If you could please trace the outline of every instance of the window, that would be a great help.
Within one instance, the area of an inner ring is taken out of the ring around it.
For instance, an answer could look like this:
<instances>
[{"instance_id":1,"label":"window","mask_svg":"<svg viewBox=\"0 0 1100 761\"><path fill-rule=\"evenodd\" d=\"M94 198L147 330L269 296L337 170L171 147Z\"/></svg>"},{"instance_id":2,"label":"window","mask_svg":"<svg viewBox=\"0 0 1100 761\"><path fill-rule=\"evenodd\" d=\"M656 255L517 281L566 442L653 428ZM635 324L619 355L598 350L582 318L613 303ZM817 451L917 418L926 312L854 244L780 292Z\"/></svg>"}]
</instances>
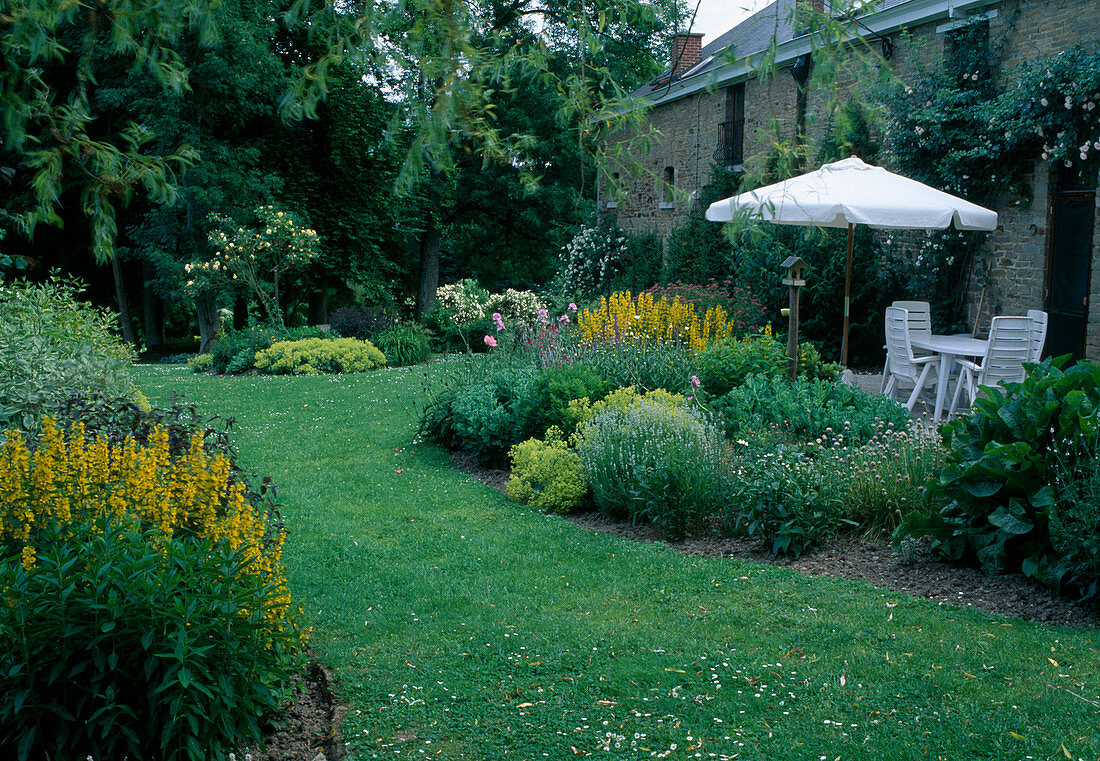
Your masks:
<instances>
[{"instance_id":1,"label":"window","mask_svg":"<svg viewBox=\"0 0 1100 761\"><path fill-rule=\"evenodd\" d=\"M674 199L675 177L675 171L674 167L669 166L664 169L663 185L664 199L659 205L660 209L671 209L675 208Z\"/></svg>"},{"instance_id":2,"label":"window","mask_svg":"<svg viewBox=\"0 0 1100 761\"><path fill-rule=\"evenodd\" d=\"M614 171L611 176L611 184L609 188L610 199L606 203L605 208L610 209L616 209L618 204L617 201L621 192L620 187L620 173Z\"/></svg>"},{"instance_id":3,"label":"window","mask_svg":"<svg viewBox=\"0 0 1100 761\"><path fill-rule=\"evenodd\" d=\"M958 82L964 83L967 87L974 88L988 84L990 77L989 61L990 57L989 22L985 17L977 17L946 31L944 43L944 69Z\"/></svg>"},{"instance_id":4,"label":"window","mask_svg":"<svg viewBox=\"0 0 1100 761\"><path fill-rule=\"evenodd\" d=\"M741 164L743 160L744 122L744 84L740 83L726 88L726 98L724 120L718 124L718 145L714 154L714 161L722 167L733 167Z\"/></svg>"}]
</instances>

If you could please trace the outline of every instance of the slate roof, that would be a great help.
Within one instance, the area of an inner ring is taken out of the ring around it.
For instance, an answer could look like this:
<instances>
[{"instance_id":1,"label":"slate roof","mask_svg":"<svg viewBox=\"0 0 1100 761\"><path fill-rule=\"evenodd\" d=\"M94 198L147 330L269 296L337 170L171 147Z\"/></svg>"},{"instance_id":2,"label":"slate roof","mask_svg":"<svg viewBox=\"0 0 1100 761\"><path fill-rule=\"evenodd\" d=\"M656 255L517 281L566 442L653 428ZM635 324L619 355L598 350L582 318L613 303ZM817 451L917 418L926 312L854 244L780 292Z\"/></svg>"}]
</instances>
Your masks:
<instances>
[{"instance_id":1,"label":"slate roof","mask_svg":"<svg viewBox=\"0 0 1100 761\"><path fill-rule=\"evenodd\" d=\"M727 62L730 56L724 52L732 46L732 54L738 58L763 52L768 48L774 35L777 44L788 42L795 37L791 19L797 0L777 0L741 23L704 45L700 62L679 74L678 80L707 72ZM901 5L911 0L880 0L874 7L876 12ZM639 90L639 94L645 93L654 84L667 84L669 73L667 69L649 84Z\"/></svg>"}]
</instances>

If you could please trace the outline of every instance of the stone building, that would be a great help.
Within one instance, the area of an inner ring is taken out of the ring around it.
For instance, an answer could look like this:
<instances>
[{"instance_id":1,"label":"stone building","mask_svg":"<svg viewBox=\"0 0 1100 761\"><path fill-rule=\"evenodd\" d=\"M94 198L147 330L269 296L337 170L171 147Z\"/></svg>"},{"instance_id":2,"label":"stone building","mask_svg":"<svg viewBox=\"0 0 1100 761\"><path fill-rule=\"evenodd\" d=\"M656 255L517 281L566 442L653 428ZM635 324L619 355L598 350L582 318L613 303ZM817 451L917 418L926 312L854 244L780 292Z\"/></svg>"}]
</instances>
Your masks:
<instances>
[{"instance_id":1,"label":"stone building","mask_svg":"<svg viewBox=\"0 0 1100 761\"><path fill-rule=\"evenodd\" d=\"M794 0L779 0L704 46L701 34L678 34L673 42L671 68L638 93L651 103L647 121L661 137L640 160L647 172L639 176L615 175L616 189L605 188L600 202L624 230L666 235L690 210L692 194L707 183L713 164L738 172L755 156L763 155L776 131L788 138L801 129L812 138L817 127L815 95L800 88L813 64L810 38L793 27ZM1031 308L1045 308L1052 317L1047 351L1100 360L1100 199L1096 178L1071 178L1037 158L1031 179L1032 203L1019 208L1007 198L998 203L999 226L988 240L990 269L982 302L985 328L990 314L1022 314ZM874 11L857 17L850 25L882 58L900 80L943 58L955 30L972 23L987 24L989 37L998 39L993 72L1012 73L1021 62L1051 57L1076 44L1093 54L1100 44L1100 0L880 0ZM771 58L771 76L758 75L763 56ZM975 285L970 308L975 319L979 294ZM823 0L810 0L823 11Z\"/></svg>"}]
</instances>

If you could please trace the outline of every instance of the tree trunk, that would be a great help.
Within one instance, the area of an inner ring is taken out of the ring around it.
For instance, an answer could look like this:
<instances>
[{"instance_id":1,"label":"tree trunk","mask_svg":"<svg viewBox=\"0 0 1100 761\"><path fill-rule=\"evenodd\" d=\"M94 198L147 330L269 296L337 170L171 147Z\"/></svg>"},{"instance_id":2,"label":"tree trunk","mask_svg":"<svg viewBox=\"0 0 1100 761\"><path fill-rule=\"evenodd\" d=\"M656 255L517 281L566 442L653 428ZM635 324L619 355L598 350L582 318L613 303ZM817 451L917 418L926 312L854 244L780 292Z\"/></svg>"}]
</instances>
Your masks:
<instances>
[{"instance_id":1,"label":"tree trunk","mask_svg":"<svg viewBox=\"0 0 1100 761\"><path fill-rule=\"evenodd\" d=\"M116 254L111 260L112 273L114 281L121 330L124 340L131 345L136 347L138 343L130 320L130 316L120 264Z\"/></svg>"},{"instance_id":2,"label":"tree trunk","mask_svg":"<svg viewBox=\"0 0 1100 761\"><path fill-rule=\"evenodd\" d=\"M149 283L153 278L153 268L146 261L143 265L143 286L142 290L143 302L143 317L146 347L148 351L160 351L164 344L164 317L163 304Z\"/></svg>"},{"instance_id":3,"label":"tree trunk","mask_svg":"<svg viewBox=\"0 0 1100 761\"><path fill-rule=\"evenodd\" d=\"M435 303L438 286L439 274L441 239L436 220L430 218L420 240L420 275L416 306L416 318L418 322L422 322Z\"/></svg>"},{"instance_id":4,"label":"tree trunk","mask_svg":"<svg viewBox=\"0 0 1100 761\"><path fill-rule=\"evenodd\" d=\"M206 353L210 351L215 343L221 338L220 323L217 306L213 296L208 294L202 294L195 298L197 317L200 335L200 353Z\"/></svg>"},{"instance_id":5,"label":"tree trunk","mask_svg":"<svg viewBox=\"0 0 1100 761\"><path fill-rule=\"evenodd\" d=\"M245 330L248 326L248 299L243 295L238 295L234 303L233 312L233 329L238 330Z\"/></svg>"},{"instance_id":6,"label":"tree trunk","mask_svg":"<svg viewBox=\"0 0 1100 761\"><path fill-rule=\"evenodd\" d=\"M308 311L310 324L315 325L327 324L329 321L327 307L327 300L329 284L329 277L327 273L322 275L319 287L308 295Z\"/></svg>"},{"instance_id":7,"label":"tree trunk","mask_svg":"<svg viewBox=\"0 0 1100 761\"><path fill-rule=\"evenodd\" d=\"M279 293L279 271L277 267L273 269L273 308L270 315L271 321L277 321L281 325L285 324L284 314L280 304Z\"/></svg>"}]
</instances>

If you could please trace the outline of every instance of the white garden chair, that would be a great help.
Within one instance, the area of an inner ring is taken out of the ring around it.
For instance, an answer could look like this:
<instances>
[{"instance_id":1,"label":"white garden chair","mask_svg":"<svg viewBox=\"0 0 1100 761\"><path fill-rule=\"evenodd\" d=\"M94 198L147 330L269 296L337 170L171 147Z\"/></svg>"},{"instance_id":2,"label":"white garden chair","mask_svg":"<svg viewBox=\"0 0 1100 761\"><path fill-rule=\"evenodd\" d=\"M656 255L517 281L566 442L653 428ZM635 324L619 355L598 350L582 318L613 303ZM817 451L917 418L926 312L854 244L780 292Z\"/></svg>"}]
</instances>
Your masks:
<instances>
[{"instance_id":1,"label":"white garden chair","mask_svg":"<svg viewBox=\"0 0 1100 761\"><path fill-rule=\"evenodd\" d=\"M937 355L931 355L918 357L914 355L911 340L910 323L908 310L900 307L886 308L885 327L887 354L885 373L888 377L883 392L888 397L893 397L901 382L914 385L906 404L907 409L911 412L922 391L927 387L934 386L937 381L937 376L931 372L937 365L938 359Z\"/></svg>"},{"instance_id":2,"label":"white garden chair","mask_svg":"<svg viewBox=\"0 0 1100 761\"><path fill-rule=\"evenodd\" d=\"M905 309L907 314L910 338L921 336L928 336L932 334L929 302L923 301L894 301L890 307ZM887 357L883 372L882 381L880 387L880 393L884 393L889 377L889 354L887 351Z\"/></svg>"},{"instance_id":3,"label":"white garden chair","mask_svg":"<svg viewBox=\"0 0 1100 761\"><path fill-rule=\"evenodd\" d=\"M1025 377L1024 362L1029 362L1033 351L1033 322L1030 317L1000 316L992 319L987 351L980 365L966 359L955 359L961 370L953 396L949 414L954 414L961 390L966 386L968 394L968 404L972 405L981 386L989 387L1002 383L1023 381Z\"/></svg>"},{"instance_id":4,"label":"white garden chair","mask_svg":"<svg viewBox=\"0 0 1100 761\"><path fill-rule=\"evenodd\" d=\"M1027 317L1032 321L1031 345L1031 349L1028 361L1032 363L1039 363L1044 349L1048 325L1048 315L1045 311L1035 310L1028 310Z\"/></svg>"}]
</instances>

